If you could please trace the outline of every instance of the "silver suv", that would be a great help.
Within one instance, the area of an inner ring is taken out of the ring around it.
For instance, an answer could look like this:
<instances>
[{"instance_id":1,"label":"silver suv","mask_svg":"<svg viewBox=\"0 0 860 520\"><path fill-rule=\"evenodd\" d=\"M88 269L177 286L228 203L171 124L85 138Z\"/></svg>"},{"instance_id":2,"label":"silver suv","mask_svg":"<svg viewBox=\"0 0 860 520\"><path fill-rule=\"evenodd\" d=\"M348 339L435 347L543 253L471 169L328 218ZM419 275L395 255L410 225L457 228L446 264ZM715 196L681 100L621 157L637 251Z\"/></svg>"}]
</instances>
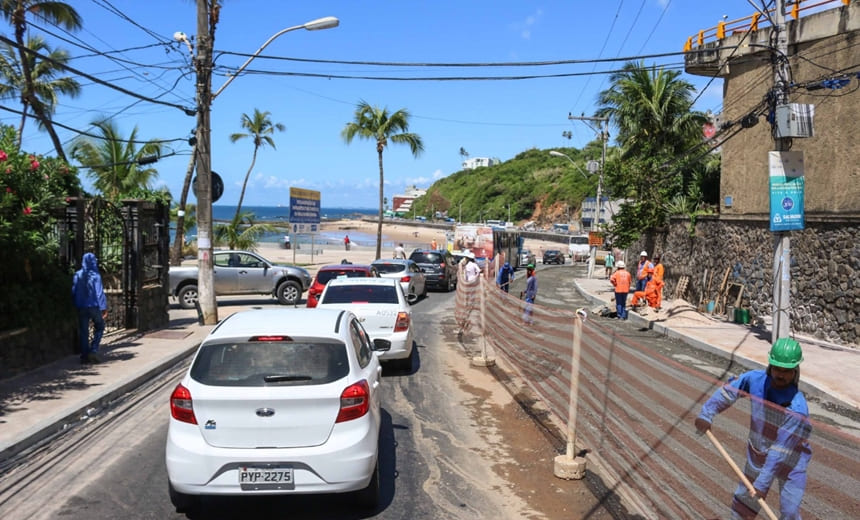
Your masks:
<instances>
[{"instance_id":1,"label":"silver suv","mask_svg":"<svg viewBox=\"0 0 860 520\"><path fill-rule=\"evenodd\" d=\"M214 275L214 288L216 296L231 295L270 294L282 305L295 305L299 303L302 295L311 285L311 276L307 270L295 266L276 264L253 252L236 250L215 251L213 255ZM182 308L194 308L198 300L198 266L188 266L186 267L170 267L169 272L169 294L176 298Z\"/></svg>"}]
</instances>

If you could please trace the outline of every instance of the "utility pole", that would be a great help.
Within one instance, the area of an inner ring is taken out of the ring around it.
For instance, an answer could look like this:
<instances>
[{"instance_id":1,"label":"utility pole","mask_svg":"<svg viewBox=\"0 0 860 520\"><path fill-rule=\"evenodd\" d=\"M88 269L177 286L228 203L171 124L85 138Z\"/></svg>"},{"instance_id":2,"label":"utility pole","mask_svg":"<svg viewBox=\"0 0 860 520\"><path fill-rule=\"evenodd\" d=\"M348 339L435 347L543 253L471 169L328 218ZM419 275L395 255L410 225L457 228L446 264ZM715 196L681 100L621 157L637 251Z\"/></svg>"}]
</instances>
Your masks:
<instances>
[{"instance_id":1,"label":"utility pole","mask_svg":"<svg viewBox=\"0 0 860 520\"><path fill-rule=\"evenodd\" d=\"M772 341L790 336L790 323L789 304L791 279L790 274L790 231L775 231L774 236L774 272L772 330ZM776 33L776 48L774 72L774 107L787 103L787 94L789 79L788 46L785 15L785 0L776 0L775 15L775 22L773 29ZM778 133L774 133L776 151L783 151L789 148L788 138L780 137Z\"/></svg>"},{"instance_id":2,"label":"utility pole","mask_svg":"<svg viewBox=\"0 0 860 520\"><path fill-rule=\"evenodd\" d=\"M575 116L569 114L568 119L602 123L604 127L600 130L602 143L602 152L596 197L596 212L595 219L592 225L592 229L599 228L600 219L602 212L602 188L606 157L607 144L609 136L608 127L609 117L597 117ZM588 268L588 278L592 278L593 276L597 253L597 245L590 246L590 254Z\"/></svg>"},{"instance_id":3,"label":"utility pole","mask_svg":"<svg viewBox=\"0 0 860 520\"><path fill-rule=\"evenodd\" d=\"M198 302L203 324L213 325L218 323L217 305L215 296L213 262L212 254L213 248L212 198L210 128L212 58L213 41L209 29L208 0L197 0L197 57L195 61L197 84L197 179L196 188L198 237L197 241L198 251Z\"/></svg>"}]
</instances>

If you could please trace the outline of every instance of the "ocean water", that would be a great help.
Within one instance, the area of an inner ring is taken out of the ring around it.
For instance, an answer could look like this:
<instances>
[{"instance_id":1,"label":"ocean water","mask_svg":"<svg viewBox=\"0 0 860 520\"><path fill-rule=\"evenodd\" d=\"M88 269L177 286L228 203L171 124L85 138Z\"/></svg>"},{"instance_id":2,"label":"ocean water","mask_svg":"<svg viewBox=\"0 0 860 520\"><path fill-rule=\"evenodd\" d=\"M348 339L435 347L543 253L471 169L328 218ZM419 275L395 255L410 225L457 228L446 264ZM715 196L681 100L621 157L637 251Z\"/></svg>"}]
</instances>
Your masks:
<instances>
[{"instance_id":1,"label":"ocean water","mask_svg":"<svg viewBox=\"0 0 860 520\"><path fill-rule=\"evenodd\" d=\"M261 242L268 242L281 243L288 232L289 214L289 206L251 206L243 205L242 212L254 213L254 222L271 224L279 229L275 232L266 234L261 238ZM357 220L368 217L372 218L378 216L378 210L371 208L328 208L322 207L320 211L321 220ZM229 222L235 216L236 206L213 205L212 214L214 224ZM328 231L320 233L313 237L313 242L317 244L342 244L345 232L341 231L333 232ZM371 234L356 232L349 232L351 242L358 245L368 245L376 243L376 234ZM293 237L293 241L302 244L311 244L311 235L299 235ZM186 240L196 237L197 229L193 227ZM171 228L171 245L175 236L175 229ZM385 244L385 236L382 243Z\"/></svg>"}]
</instances>

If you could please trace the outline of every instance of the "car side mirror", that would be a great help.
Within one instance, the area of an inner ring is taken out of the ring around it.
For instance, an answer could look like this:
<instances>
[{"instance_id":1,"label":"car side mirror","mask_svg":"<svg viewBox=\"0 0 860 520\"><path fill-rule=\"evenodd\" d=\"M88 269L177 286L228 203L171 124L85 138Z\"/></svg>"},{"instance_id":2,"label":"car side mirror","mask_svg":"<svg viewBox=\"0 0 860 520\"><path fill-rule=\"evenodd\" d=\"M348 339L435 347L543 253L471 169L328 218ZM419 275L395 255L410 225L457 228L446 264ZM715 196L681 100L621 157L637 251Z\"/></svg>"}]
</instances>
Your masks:
<instances>
[{"instance_id":1,"label":"car side mirror","mask_svg":"<svg viewBox=\"0 0 860 520\"><path fill-rule=\"evenodd\" d=\"M380 352L389 351L391 347L391 340L383 339L373 339L373 351Z\"/></svg>"}]
</instances>

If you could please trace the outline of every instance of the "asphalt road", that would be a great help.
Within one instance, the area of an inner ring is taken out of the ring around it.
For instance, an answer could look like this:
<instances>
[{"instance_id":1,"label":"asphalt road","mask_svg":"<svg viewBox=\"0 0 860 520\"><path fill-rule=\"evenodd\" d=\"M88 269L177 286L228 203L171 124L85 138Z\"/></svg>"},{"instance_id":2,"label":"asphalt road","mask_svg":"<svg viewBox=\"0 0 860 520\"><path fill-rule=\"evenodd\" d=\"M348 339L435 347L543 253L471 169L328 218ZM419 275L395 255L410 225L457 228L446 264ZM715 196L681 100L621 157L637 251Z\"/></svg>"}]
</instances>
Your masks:
<instances>
[{"instance_id":1,"label":"asphalt road","mask_svg":"<svg viewBox=\"0 0 860 520\"><path fill-rule=\"evenodd\" d=\"M418 359L410 372L384 372L384 421L381 445L382 505L375 513L357 513L348 500L338 496L276 497L255 499L223 498L205 501L198 518L247 518L250 512L259 517L309 519L377 518L381 519L568 518L632 518L594 474L584 481L561 481L552 475L552 458L563 450L557 434L535 423L526 402L519 402L493 372L469 367L469 356L449 333L454 293L432 293L414 306ZM151 518L156 519L185 518L174 511L168 499L164 458L169 396L185 366L179 366L134 392L70 434L63 436L3 477L5 520L62 518L95 520ZM726 361L625 322L606 320L616 333L712 375L724 371ZM584 266L540 266L541 303L580 307L588 304L572 288L572 279ZM857 418L844 415L819 402L815 418L857 429ZM271 300L251 301L249 305L274 305Z\"/></svg>"}]
</instances>

